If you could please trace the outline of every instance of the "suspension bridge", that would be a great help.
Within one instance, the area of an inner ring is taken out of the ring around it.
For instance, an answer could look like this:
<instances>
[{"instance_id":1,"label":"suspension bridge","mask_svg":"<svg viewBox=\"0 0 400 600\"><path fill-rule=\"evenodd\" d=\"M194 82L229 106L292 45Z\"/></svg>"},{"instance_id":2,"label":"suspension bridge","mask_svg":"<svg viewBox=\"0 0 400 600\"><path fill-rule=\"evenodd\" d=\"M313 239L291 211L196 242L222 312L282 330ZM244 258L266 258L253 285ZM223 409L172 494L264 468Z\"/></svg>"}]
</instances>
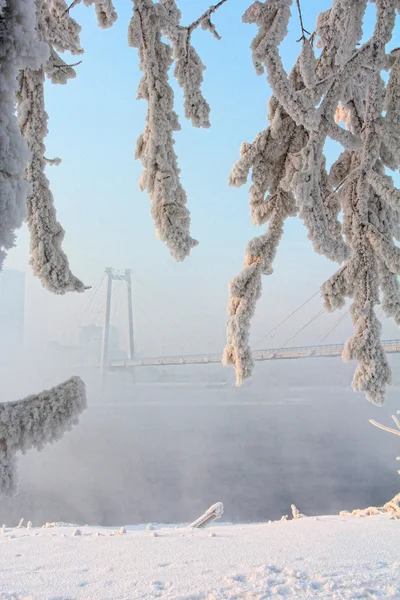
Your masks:
<instances>
[{"instance_id":1,"label":"suspension bridge","mask_svg":"<svg viewBox=\"0 0 400 600\"><path fill-rule=\"evenodd\" d=\"M95 321L99 317L102 323L99 327L101 331L101 356L99 366L103 373L109 370L126 370L144 367L213 364L221 363L221 353L188 353L143 357L136 356L134 339L133 296L135 295L135 308L140 306L137 300L142 299L141 311L150 322L151 319L144 308L143 303L147 306L152 303L147 289L135 275L135 280L148 294L145 299L138 290L132 286L132 271L126 270L121 273L109 268L80 309L77 316L81 322L83 316ZM328 313L321 308L281 345L273 348L256 349L266 338L273 339L277 330L288 324L291 319L319 295L317 291L272 328L253 345L253 356L255 361L265 361L316 358L329 358L341 356L343 349L343 344L324 343L346 318L350 311L343 313L318 336L318 342L311 345L294 345L297 336L305 331L318 319ZM115 358L110 351L110 332L112 312L113 308L123 318L126 331L127 345L126 356ZM389 354L400 353L400 339L383 340L384 351ZM161 306L157 305L151 312L162 316L165 322L172 322ZM121 290L124 297L124 307L115 300L121 301ZM173 327L175 335L178 329L175 323ZM105 287L105 294L101 297Z\"/></svg>"},{"instance_id":2,"label":"suspension bridge","mask_svg":"<svg viewBox=\"0 0 400 600\"><path fill-rule=\"evenodd\" d=\"M323 357L328 358L341 356L344 347L343 344L334 344L332 345L306 346L259 350L254 351L253 355L254 361L263 361L283 359L296 359L318 357ZM191 355L154 357L146 358L139 360L111 360L108 365L108 368L113 370L149 366L171 366L191 364L216 364L221 362L221 353L215 353L211 354L198 354ZM394 340L384 340L383 345L386 353L400 353L400 339Z\"/></svg>"}]
</instances>

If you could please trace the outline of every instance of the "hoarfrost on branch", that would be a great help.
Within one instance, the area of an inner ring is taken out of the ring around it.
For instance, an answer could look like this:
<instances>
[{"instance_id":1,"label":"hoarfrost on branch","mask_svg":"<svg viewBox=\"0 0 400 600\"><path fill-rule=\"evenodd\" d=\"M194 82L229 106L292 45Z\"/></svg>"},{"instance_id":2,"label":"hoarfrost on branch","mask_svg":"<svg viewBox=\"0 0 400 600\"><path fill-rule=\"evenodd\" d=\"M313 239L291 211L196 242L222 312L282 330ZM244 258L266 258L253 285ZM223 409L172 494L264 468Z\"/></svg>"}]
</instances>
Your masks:
<instances>
[{"instance_id":1,"label":"hoarfrost on branch","mask_svg":"<svg viewBox=\"0 0 400 600\"><path fill-rule=\"evenodd\" d=\"M0 403L0 495L13 496L16 492L17 479L15 466L17 451L25 452L32 448L40 450L48 443L52 443L58 440L77 423L79 414L86 408L86 397L85 386L79 377L73 377L65 382L51 389L15 402Z\"/></svg>"},{"instance_id":2,"label":"hoarfrost on branch","mask_svg":"<svg viewBox=\"0 0 400 600\"><path fill-rule=\"evenodd\" d=\"M44 108L43 82L45 72L54 82L63 83L75 73L58 57L57 50L79 53L79 26L67 16L62 27L59 22L67 6L62 0L1 0L0 5L0 272L7 252L15 243L15 230L19 228L26 216L31 235L31 261L33 268L45 287L58 294L71 290L83 291L84 286L69 270L68 261L61 248L63 230L57 221L52 195L44 171L45 163L58 164L59 159L46 159L44 141L47 130L47 115ZM0 495L13 495L16 490L16 452L32 448L41 449L46 443L56 441L77 422L78 416L87 405L84 383L76 376L48 391L19 401L0 403ZM15 110L18 102L18 118Z\"/></svg>"},{"instance_id":3,"label":"hoarfrost on branch","mask_svg":"<svg viewBox=\"0 0 400 600\"><path fill-rule=\"evenodd\" d=\"M400 291L397 277L400 272L400 250L394 242L398 237L400 194L385 169L398 169L400 161L400 59L397 51L387 55L386 48L392 37L399 3L395 0L376 0L376 22L372 37L360 46L362 26L367 0L333 0L332 8L319 15L315 32L308 40L303 31L301 52L290 74L285 73L278 49L286 34L292 6L292 0L256 0L244 13L243 22L257 24L258 32L252 43L253 60L257 73L266 72L273 94L270 100L269 125L251 144L243 144L238 162L234 165L230 178L230 185L239 186L245 183L251 170L250 204L253 221L258 225L268 223L267 232L249 242L246 248L243 271L230 284L228 338L223 360L235 366L238 384L251 375L253 368L252 353L249 344L250 323L261 291L261 275L272 273L272 264L287 216L298 213L306 227L315 251L340 264L340 268L321 288L325 306L329 311L343 307L346 298L352 298L351 312L355 332L345 345L343 359L358 361L353 383L355 390L365 392L368 399L378 405L382 404L391 373L380 339L381 326L374 310L382 297L382 309L398 323L400 316ZM328 136L342 144L344 151L327 173L323 146ZM389 71L389 83L385 86L381 74L383 70ZM318 56L314 53L313 43L322 50Z\"/></svg>"}]
</instances>

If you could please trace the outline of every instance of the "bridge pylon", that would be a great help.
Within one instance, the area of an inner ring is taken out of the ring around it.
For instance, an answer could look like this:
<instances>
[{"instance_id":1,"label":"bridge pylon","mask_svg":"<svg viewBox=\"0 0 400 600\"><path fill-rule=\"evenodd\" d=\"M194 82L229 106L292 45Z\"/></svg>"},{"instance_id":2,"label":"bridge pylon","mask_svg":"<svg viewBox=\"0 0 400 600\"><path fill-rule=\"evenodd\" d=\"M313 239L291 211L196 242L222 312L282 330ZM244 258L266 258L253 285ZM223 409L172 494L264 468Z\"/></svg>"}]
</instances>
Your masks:
<instances>
[{"instance_id":1,"label":"bridge pylon","mask_svg":"<svg viewBox=\"0 0 400 600\"><path fill-rule=\"evenodd\" d=\"M127 327L128 349L128 360L135 360L134 341L133 316L132 287L131 272L128 268L122 273L121 273L109 267L105 269L107 285L103 330L101 353L101 367L103 383L105 383L106 373L109 366L109 350L110 328L111 309L112 297L112 287L114 281L124 281L126 285L127 311Z\"/></svg>"}]
</instances>

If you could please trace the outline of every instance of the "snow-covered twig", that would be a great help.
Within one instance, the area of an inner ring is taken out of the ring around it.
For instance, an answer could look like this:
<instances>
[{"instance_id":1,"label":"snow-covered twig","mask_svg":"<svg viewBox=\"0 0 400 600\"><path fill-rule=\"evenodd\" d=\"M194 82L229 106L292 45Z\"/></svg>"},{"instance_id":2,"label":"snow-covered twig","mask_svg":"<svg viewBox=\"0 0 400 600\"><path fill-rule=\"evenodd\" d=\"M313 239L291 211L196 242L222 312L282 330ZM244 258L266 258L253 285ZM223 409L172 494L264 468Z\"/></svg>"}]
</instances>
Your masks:
<instances>
[{"instance_id":1,"label":"snow-covered twig","mask_svg":"<svg viewBox=\"0 0 400 600\"><path fill-rule=\"evenodd\" d=\"M390 428L379 423L372 419L368 421L375 426L383 430L400 436L400 422L398 418L394 415L392 415L392 419L393 419L398 429L398 430L391 428ZM399 413L400 415L400 410Z\"/></svg>"},{"instance_id":2,"label":"snow-covered twig","mask_svg":"<svg viewBox=\"0 0 400 600\"><path fill-rule=\"evenodd\" d=\"M400 436L400 419L396 415L392 415L392 418L398 430L383 425L379 423L372 419L368 421L378 428L390 433ZM400 515L400 492L392 501L384 506L384 508L394 511ZM396 460L399 461L400 457L397 457ZM400 411L396 414L400 415ZM398 470L398 474L400 474L400 470Z\"/></svg>"}]
</instances>

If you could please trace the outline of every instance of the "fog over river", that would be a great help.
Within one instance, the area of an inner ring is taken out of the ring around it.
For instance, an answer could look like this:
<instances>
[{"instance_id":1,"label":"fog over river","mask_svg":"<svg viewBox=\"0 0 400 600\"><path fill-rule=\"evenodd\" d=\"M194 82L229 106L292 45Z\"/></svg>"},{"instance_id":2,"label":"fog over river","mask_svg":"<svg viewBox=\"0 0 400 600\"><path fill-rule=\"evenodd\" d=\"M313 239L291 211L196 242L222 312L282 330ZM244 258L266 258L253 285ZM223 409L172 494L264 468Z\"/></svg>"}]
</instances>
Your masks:
<instances>
[{"instance_id":1,"label":"fog over river","mask_svg":"<svg viewBox=\"0 0 400 600\"><path fill-rule=\"evenodd\" d=\"M213 502L222 501L225 506L224 520L248 522L275 519L289 513L293 501L303 513L311 515L382 504L399 491L396 457L400 454L399 439L369 425L368 419L373 418L390 425L390 415L399 409L398 358L391 358L395 381L384 408L376 408L350 389L353 365L345 365L338 359L313 359L298 361L278 361L257 365L255 378L240 389L233 386L232 371L216 367L179 367L165 375L171 381L153 382L161 377L154 371L146 377L138 372L135 386L126 376L116 374L109 377L107 394L102 397L93 381L93 374L88 378L89 406L77 427L60 441L39 453L32 451L19 459L20 489L16 498L0 502L1 523L16 524L22 516L37 526L54 520L81 524L118 525L142 522L179 523L192 520Z\"/></svg>"}]
</instances>

